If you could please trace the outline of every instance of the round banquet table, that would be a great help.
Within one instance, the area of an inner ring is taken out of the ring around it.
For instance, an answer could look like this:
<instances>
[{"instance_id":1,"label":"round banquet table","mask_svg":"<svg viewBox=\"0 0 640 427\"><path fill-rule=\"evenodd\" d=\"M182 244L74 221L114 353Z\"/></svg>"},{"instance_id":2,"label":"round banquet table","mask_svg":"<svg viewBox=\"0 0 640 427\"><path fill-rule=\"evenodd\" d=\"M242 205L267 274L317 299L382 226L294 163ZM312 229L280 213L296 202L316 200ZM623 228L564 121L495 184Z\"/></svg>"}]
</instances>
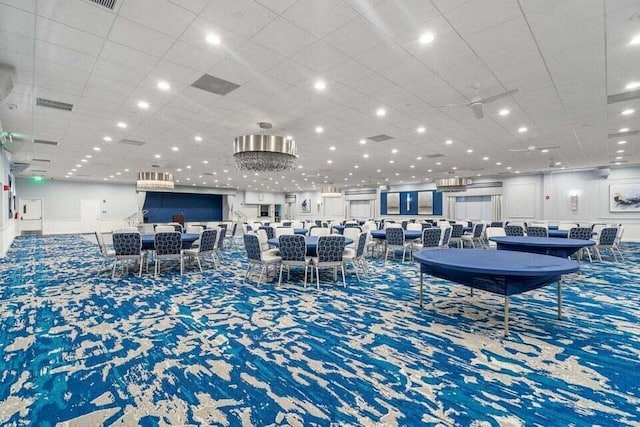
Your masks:
<instances>
[{"instance_id":1,"label":"round banquet table","mask_svg":"<svg viewBox=\"0 0 640 427\"><path fill-rule=\"evenodd\" d=\"M569 257L582 248L595 245L595 242L591 240L569 239L568 238L538 237L504 236L498 236L494 237L490 237L489 240L496 242L498 250L503 250L525 252L548 255L565 258Z\"/></svg>"},{"instance_id":2,"label":"round banquet table","mask_svg":"<svg viewBox=\"0 0 640 427\"><path fill-rule=\"evenodd\" d=\"M332 229L336 231L342 235L345 228L345 226L341 225L332 225Z\"/></svg>"},{"instance_id":3,"label":"round banquet table","mask_svg":"<svg viewBox=\"0 0 640 427\"><path fill-rule=\"evenodd\" d=\"M200 238L200 233L181 233L182 247L184 249L190 248L193 242ZM142 250L153 250L155 245L155 234L142 234L141 236Z\"/></svg>"},{"instance_id":4,"label":"round banquet table","mask_svg":"<svg viewBox=\"0 0 640 427\"><path fill-rule=\"evenodd\" d=\"M307 249L307 256L317 256L317 250L318 236L305 236L305 241ZM270 245L278 247L279 245L279 238L273 238L268 240L268 242ZM349 244L353 243L353 239L347 238L345 236L345 245L349 245Z\"/></svg>"},{"instance_id":5,"label":"round banquet table","mask_svg":"<svg viewBox=\"0 0 640 427\"><path fill-rule=\"evenodd\" d=\"M568 236L568 230L562 230L548 228L548 237L553 238L567 238Z\"/></svg>"},{"instance_id":6,"label":"round banquet table","mask_svg":"<svg viewBox=\"0 0 640 427\"><path fill-rule=\"evenodd\" d=\"M302 229L298 228L297 228L295 229L294 230L294 234L305 235L307 234L308 230L303 228Z\"/></svg>"},{"instance_id":7,"label":"round banquet table","mask_svg":"<svg viewBox=\"0 0 640 427\"><path fill-rule=\"evenodd\" d=\"M469 286L473 289L479 289L504 296L504 334L508 336L509 296L540 288L552 283L557 282L558 319L561 319L561 275L579 271L579 265L574 261L557 257L524 252L506 251L497 251L478 249L427 249L414 253L414 260L420 264L420 306L423 307L423 273Z\"/></svg>"},{"instance_id":8,"label":"round banquet table","mask_svg":"<svg viewBox=\"0 0 640 427\"><path fill-rule=\"evenodd\" d=\"M409 240L413 240L418 239L422 237L422 231L414 230L406 230L404 231L405 239ZM370 232L372 237L376 239L386 239L386 230L373 230Z\"/></svg>"}]
</instances>

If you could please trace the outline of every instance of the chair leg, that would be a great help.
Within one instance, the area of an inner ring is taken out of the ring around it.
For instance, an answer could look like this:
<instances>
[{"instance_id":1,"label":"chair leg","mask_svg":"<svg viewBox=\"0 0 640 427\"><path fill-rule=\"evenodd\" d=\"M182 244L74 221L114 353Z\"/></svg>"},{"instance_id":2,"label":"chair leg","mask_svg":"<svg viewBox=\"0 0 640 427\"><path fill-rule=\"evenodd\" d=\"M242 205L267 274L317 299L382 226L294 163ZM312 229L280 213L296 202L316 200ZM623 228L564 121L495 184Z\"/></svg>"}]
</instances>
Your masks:
<instances>
[{"instance_id":1,"label":"chair leg","mask_svg":"<svg viewBox=\"0 0 640 427\"><path fill-rule=\"evenodd\" d=\"M280 268L279 274L278 285L279 286L281 285L283 269L284 268L284 264L281 263Z\"/></svg>"},{"instance_id":2,"label":"chair leg","mask_svg":"<svg viewBox=\"0 0 640 427\"><path fill-rule=\"evenodd\" d=\"M157 255L156 257L155 263L155 267L154 274L155 272L155 277L158 277L159 271L159 259Z\"/></svg>"},{"instance_id":3,"label":"chair leg","mask_svg":"<svg viewBox=\"0 0 640 427\"><path fill-rule=\"evenodd\" d=\"M307 285L307 275L308 267L310 266L306 265L305 264L304 279L304 285L305 289Z\"/></svg>"},{"instance_id":4,"label":"chair leg","mask_svg":"<svg viewBox=\"0 0 640 427\"><path fill-rule=\"evenodd\" d=\"M118 260L116 259L113 264L112 271L112 280L116 279L115 278L116 264L117 266Z\"/></svg>"},{"instance_id":5,"label":"chair leg","mask_svg":"<svg viewBox=\"0 0 640 427\"><path fill-rule=\"evenodd\" d=\"M181 255L180 260L180 275L183 275L184 265L184 259Z\"/></svg>"},{"instance_id":6,"label":"chair leg","mask_svg":"<svg viewBox=\"0 0 640 427\"><path fill-rule=\"evenodd\" d=\"M317 287L318 291L320 289L319 274L319 270L317 266L315 266L316 275L317 283Z\"/></svg>"},{"instance_id":7,"label":"chair leg","mask_svg":"<svg viewBox=\"0 0 640 427\"><path fill-rule=\"evenodd\" d=\"M144 261L145 257L143 256L141 256L139 262L140 263L139 270L139 275L137 276L141 277L144 264Z\"/></svg>"},{"instance_id":8,"label":"chair leg","mask_svg":"<svg viewBox=\"0 0 640 427\"><path fill-rule=\"evenodd\" d=\"M203 269L201 264L200 257L199 255L196 255L196 259L200 272L203 273Z\"/></svg>"},{"instance_id":9,"label":"chair leg","mask_svg":"<svg viewBox=\"0 0 640 427\"><path fill-rule=\"evenodd\" d=\"M344 268L344 264L341 264L341 270L342 276L343 286L346 287L345 273ZM357 269L356 271L356 276L357 274Z\"/></svg>"},{"instance_id":10,"label":"chair leg","mask_svg":"<svg viewBox=\"0 0 640 427\"><path fill-rule=\"evenodd\" d=\"M265 273L266 265L264 264L262 264L260 275L258 280L258 284L259 286L262 282L262 278L264 273Z\"/></svg>"}]
</instances>

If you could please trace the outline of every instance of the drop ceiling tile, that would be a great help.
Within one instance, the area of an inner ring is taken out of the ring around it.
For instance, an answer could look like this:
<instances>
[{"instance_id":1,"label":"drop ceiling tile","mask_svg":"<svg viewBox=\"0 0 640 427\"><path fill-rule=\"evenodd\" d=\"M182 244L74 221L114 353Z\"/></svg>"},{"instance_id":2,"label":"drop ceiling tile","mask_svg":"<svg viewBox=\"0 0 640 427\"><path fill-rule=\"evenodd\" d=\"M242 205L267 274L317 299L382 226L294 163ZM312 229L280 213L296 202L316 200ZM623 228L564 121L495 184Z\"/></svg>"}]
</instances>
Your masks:
<instances>
[{"instance_id":1,"label":"drop ceiling tile","mask_svg":"<svg viewBox=\"0 0 640 427\"><path fill-rule=\"evenodd\" d=\"M285 58L274 51L251 41L247 41L226 57L228 59L252 70L256 72L261 72L270 68L271 68L284 60Z\"/></svg>"},{"instance_id":2,"label":"drop ceiling tile","mask_svg":"<svg viewBox=\"0 0 640 427\"><path fill-rule=\"evenodd\" d=\"M286 57L288 57L300 51L307 46L314 42L315 38L314 36L282 18L278 17L254 36L252 40L263 46L273 50Z\"/></svg>"},{"instance_id":3,"label":"drop ceiling tile","mask_svg":"<svg viewBox=\"0 0 640 427\"><path fill-rule=\"evenodd\" d=\"M91 72L96 59L96 57L91 56L81 53L59 46L51 44L41 40L37 40L35 43L35 54L38 59L59 64L74 67L86 71Z\"/></svg>"},{"instance_id":4,"label":"drop ceiling tile","mask_svg":"<svg viewBox=\"0 0 640 427\"><path fill-rule=\"evenodd\" d=\"M205 50L209 50L213 53L223 56L231 52L247 40L246 38L238 34L227 28L199 16L187 29L180 37L180 41L187 43ZM207 37L212 34L217 35L222 42L218 45L212 45L206 41Z\"/></svg>"},{"instance_id":5,"label":"drop ceiling tile","mask_svg":"<svg viewBox=\"0 0 640 427\"><path fill-rule=\"evenodd\" d=\"M195 14L166 0L138 0L134 1L125 1L119 9L119 16L174 38L180 36L192 22L196 16Z\"/></svg>"},{"instance_id":6,"label":"drop ceiling tile","mask_svg":"<svg viewBox=\"0 0 640 427\"><path fill-rule=\"evenodd\" d=\"M482 0L472 0L446 13L446 17L448 18L454 28L464 37L474 34L511 19L518 17L521 13L517 3L511 0L495 0L491 2L487 2Z\"/></svg>"},{"instance_id":7,"label":"drop ceiling tile","mask_svg":"<svg viewBox=\"0 0 640 427\"><path fill-rule=\"evenodd\" d=\"M317 76L317 73L310 69L302 65L290 60L286 60L281 62L277 65L265 71L264 74L283 81L293 85L298 84L303 81L305 81Z\"/></svg>"},{"instance_id":8,"label":"drop ceiling tile","mask_svg":"<svg viewBox=\"0 0 640 427\"><path fill-rule=\"evenodd\" d=\"M299 0L297 3L285 11L282 16L301 28L319 38L321 38L334 31L353 19L357 17L357 13L351 8L346 5L340 0L325 0L321 1L311 0Z\"/></svg>"},{"instance_id":9,"label":"drop ceiling tile","mask_svg":"<svg viewBox=\"0 0 640 427\"><path fill-rule=\"evenodd\" d=\"M46 42L55 44L93 56L97 56L100 52L103 46L104 41L101 37L64 25L42 17L36 17L36 34L38 39L45 40Z\"/></svg>"},{"instance_id":10,"label":"drop ceiling tile","mask_svg":"<svg viewBox=\"0 0 640 427\"><path fill-rule=\"evenodd\" d=\"M356 56L388 40L386 35L362 16L350 22L332 33L326 36L323 40L332 46L352 56Z\"/></svg>"},{"instance_id":11,"label":"drop ceiling tile","mask_svg":"<svg viewBox=\"0 0 640 427\"><path fill-rule=\"evenodd\" d=\"M372 76L375 72L352 59L346 61L324 72L322 75L328 79L337 81L342 83L347 84L355 80L360 80Z\"/></svg>"},{"instance_id":12,"label":"drop ceiling tile","mask_svg":"<svg viewBox=\"0 0 640 427\"><path fill-rule=\"evenodd\" d=\"M38 0L37 5L37 9L38 15L83 31L103 37L107 36L116 15L107 9L90 3L77 0Z\"/></svg>"},{"instance_id":13,"label":"drop ceiling tile","mask_svg":"<svg viewBox=\"0 0 640 427\"><path fill-rule=\"evenodd\" d=\"M411 32L418 33L423 30L423 25L440 15L436 8L429 2L418 0L405 0L401 1L390 1L384 2L375 8L363 14L370 22L392 38L396 38L407 32Z\"/></svg>"},{"instance_id":14,"label":"drop ceiling tile","mask_svg":"<svg viewBox=\"0 0 640 427\"><path fill-rule=\"evenodd\" d=\"M353 9L362 14L363 14L372 9L376 7L385 0L343 0L345 4L349 5Z\"/></svg>"},{"instance_id":15,"label":"drop ceiling tile","mask_svg":"<svg viewBox=\"0 0 640 427\"><path fill-rule=\"evenodd\" d=\"M117 105L123 103L127 98L127 94L121 93L100 89L96 87L92 86L88 86L84 88L83 97L113 103Z\"/></svg>"},{"instance_id":16,"label":"drop ceiling tile","mask_svg":"<svg viewBox=\"0 0 640 427\"><path fill-rule=\"evenodd\" d=\"M327 44L322 41L317 41L317 42L305 48L292 57L293 60L309 68L318 72L323 72L347 60L348 56Z\"/></svg>"},{"instance_id":17,"label":"drop ceiling tile","mask_svg":"<svg viewBox=\"0 0 640 427\"><path fill-rule=\"evenodd\" d=\"M201 16L219 25L232 30L237 33L246 37L250 37L278 16L271 10L252 0L235 0L231 2L224 0L212 0L205 9L201 12Z\"/></svg>"},{"instance_id":18,"label":"drop ceiling tile","mask_svg":"<svg viewBox=\"0 0 640 427\"><path fill-rule=\"evenodd\" d=\"M209 69L224 59L223 55L219 52L199 48L180 41L176 41L166 54L164 59L205 73Z\"/></svg>"},{"instance_id":19,"label":"drop ceiling tile","mask_svg":"<svg viewBox=\"0 0 640 427\"><path fill-rule=\"evenodd\" d=\"M2 4L0 4L0 31L7 32L14 32L32 37L34 33L34 20L32 14L16 8Z\"/></svg>"},{"instance_id":20,"label":"drop ceiling tile","mask_svg":"<svg viewBox=\"0 0 640 427\"><path fill-rule=\"evenodd\" d=\"M398 64L410 58L410 55L405 51L396 45L389 43L383 43L368 50L355 58L359 62L377 72L394 67Z\"/></svg>"},{"instance_id":21,"label":"drop ceiling tile","mask_svg":"<svg viewBox=\"0 0 640 427\"><path fill-rule=\"evenodd\" d=\"M112 79L121 81L132 84L138 84L145 76L147 71L130 67L126 64L122 64L110 61L100 58L97 59L93 73L104 76Z\"/></svg>"},{"instance_id":22,"label":"drop ceiling tile","mask_svg":"<svg viewBox=\"0 0 640 427\"><path fill-rule=\"evenodd\" d=\"M201 77L203 73L188 67L164 60L162 60L149 71L149 75L154 78L160 80L166 80L176 82L183 85L188 86Z\"/></svg>"},{"instance_id":23,"label":"drop ceiling tile","mask_svg":"<svg viewBox=\"0 0 640 427\"><path fill-rule=\"evenodd\" d=\"M2 49L0 49L0 63L8 65L11 68L19 72L19 76L22 74L23 70L29 72L33 70L34 59L31 54L26 55Z\"/></svg>"}]
</instances>

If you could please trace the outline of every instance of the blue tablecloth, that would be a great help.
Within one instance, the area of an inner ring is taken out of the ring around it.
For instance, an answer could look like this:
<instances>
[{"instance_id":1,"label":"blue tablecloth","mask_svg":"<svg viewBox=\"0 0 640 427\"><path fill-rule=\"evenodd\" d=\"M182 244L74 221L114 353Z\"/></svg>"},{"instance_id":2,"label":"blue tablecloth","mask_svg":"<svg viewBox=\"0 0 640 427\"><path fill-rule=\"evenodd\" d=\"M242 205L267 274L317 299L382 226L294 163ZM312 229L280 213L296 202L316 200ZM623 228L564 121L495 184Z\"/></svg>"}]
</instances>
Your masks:
<instances>
[{"instance_id":1,"label":"blue tablecloth","mask_svg":"<svg viewBox=\"0 0 640 427\"><path fill-rule=\"evenodd\" d=\"M295 229L294 230L294 234L306 235L308 231L307 229L301 229L297 228Z\"/></svg>"},{"instance_id":2,"label":"blue tablecloth","mask_svg":"<svg viewBox=\"0 0 640 427\"><path fill-rule=\"evenodd\" d=\"M412 230L406 230L404 231L405 239L410 240L418 239L422 237L422 231ZM386 239L386 230L375 230L371 231L371 236L376 239Z\"/></svg>"},{"instance_id":3,"label":"blue tablecloth","mask_svg":"<svg viewBox=\"0 0 640 427\"><path fill-rule=\"evenodd\" d=\"M343 233L345 226L339 225L333 225L332 228L334 230L341 234L343 234Z\"/></svg>"},{"instance_id":4,"label":"blue tablecloth","mask_svg":"<svg viewBox=\"0 0 640 427\"><path fill-rule=\"evenodd\" d=\"M568 230L548 229L548 237L561 238L567 238L568 236Z\"/></svg>"},{"instance_id":5,"label":"blue tablecloth","mask_svg":"<svg viewBox=\"0 0 640 427\"><path fill-rule=\"evenodd\" d=\"M414 258L420 265L420 305L423 306L423 274L427 274L466 285L478 289L505 296L504 315L504 332L508 335L508 296L518 294L539 288L558 281L558 318L561 318L561 287L560 283L561 275L579 271L579 265L574 261L551 256L522 252L467 249L428 249L414 253Z\"/></svg>"},{"instance_id":6,"label":"blue tablecloth","mask_svg":"<svg viewBox=\"0 0 640 427\"><path fill-rule=\"evenodd\" d=\"M489 240L496 242L498 250L503 250L525 252L548 255L565 258L570 256L582 248L595 245L595 242L591 240L584 240L563 238L541 237L500 236L498 237L490 237Z\"/></svg>"},{"instance_id":7,"label":"blue tablecloth","mask_svg":"<svg viewBox=\"0 0 640 427\"><path fill-rule=\"evenodd\" d=\"M190 248L193 242L199 238L200 238L200 234L196 233L181 233L182 244L182 248L186 249ZM154 249L155 240L154 234L141 234L142 250L150 250Z\"/></svg>"},{"instance_id":8,"label":"blue tablecloth","mask_svg":"<svg viewBox=\"0 0 640 427\"><path fill-rule=\"evenodd\" d=\"M305 236L305 240L307 248L307 256L317 256L317 248L318 236ZM279 238L273 238L268 240L268 242L270 245L278 247L279 245ZM345 245L349 245L349 244L353 243L353 239L345 238Z\"/></svg>"}]
</instances>

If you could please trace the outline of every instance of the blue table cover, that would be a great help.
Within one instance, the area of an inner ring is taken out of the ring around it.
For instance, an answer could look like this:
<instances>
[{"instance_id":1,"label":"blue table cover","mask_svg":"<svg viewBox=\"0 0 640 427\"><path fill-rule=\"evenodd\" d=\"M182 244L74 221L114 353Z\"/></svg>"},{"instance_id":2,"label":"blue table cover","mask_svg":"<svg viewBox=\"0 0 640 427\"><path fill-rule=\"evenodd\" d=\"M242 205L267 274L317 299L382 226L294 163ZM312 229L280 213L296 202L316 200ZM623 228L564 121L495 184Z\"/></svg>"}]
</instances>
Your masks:
<instances>
[{"instance_id":1,"label":"blue table cover","mask_svg":"<svg viewBox=\"0 0 640 427\"><path fill-rule=\"evenodd\" d=\"M490 238L489 240L496 242L498 250L528 252L538 254L550 255L558 257L567 258L582 248L595 245L595 242L591 240L584 240L563 238L543 237L500 236Z\"/></svg>"},{"instance_id":2,"label":"blue table cover","mask_svg":"<svg viewBox=\"0 0 640 427\"><path fill-rule=\"evenodd\" d=\"M421 272L434 276L498 294L507 296L521 293L542 287L559 280L562 274L572 273L579 271L579 265L574 261L557 257L524 252L506 251L497 251L481 249L427 249L414 253L414 259L420 264Z\"/></svg>"},{"instance_id":3,"label":"blue table cover","mask_svg":"<svg viewBox=\"0 0 640 427\"><path fill-rule=\"evenodd\" d=\"M295 229L294 230L294 234L306 235L308 231L307 229L303 229L297 228Z\"/></svg>"},{"instance_id":4,"label":"blue table cover","mask_svg":"<svg viewBox=\"0 0 640 427\"><path fill-rule=\"evenodd\" d=\"M404 231L405 239L410 240L418 239L422 237L422 231L412 230L406 230ZM371 231L371 236L376 239L386 239L386 230L375 230Z\"/></svg>"},{"instance_id":5,"label":"blue table cover","mask_svg":"<svg viewBox=\"0 0 640 427\"><path fill-rule=\"evenodd\" d=\"M567 238L568 236L568 230L548 229L548 235L549 237L560 238Z\"/></svg>"},{"instance_id":6,"label":"blue table cover","mask_svg":"<svg viewBox=\"0 0 640 427\"><path fill-rule=\"evenodd\" d=\"M305 236L305 240L307 248L307 256L317 256L317 248L318 236ZM279 238L273 238L268 240L268 244L278 247L279 245ZM345 245L349 245L349 244L353 243L353 239L345 238Z\"/></svg>"},{"instance_id":7,"label":"blue table cover","mask_svg":"<svg viewBox=\"0 0 640 427\"><path fill-rule=\"evenodd\" d=\"M345 226L339 225L334 225L332 226L333 230L334 230L341 234L343 234L343 233Z\"/></svg>"},{"instance_id":8,"label":"blue table cover","mask_svg":"<svg viewBox=\"0 0 640 427\"><path fill-rule=\"evenodd\" d=\"M187 249L191 247L192 243L200 237L200 233L181 233L182 244L182 248ZM154 249L155 239L154 241L155 235L153 234L141 234L142 250L150 250Z\"/></svg>"}]
</instances>

